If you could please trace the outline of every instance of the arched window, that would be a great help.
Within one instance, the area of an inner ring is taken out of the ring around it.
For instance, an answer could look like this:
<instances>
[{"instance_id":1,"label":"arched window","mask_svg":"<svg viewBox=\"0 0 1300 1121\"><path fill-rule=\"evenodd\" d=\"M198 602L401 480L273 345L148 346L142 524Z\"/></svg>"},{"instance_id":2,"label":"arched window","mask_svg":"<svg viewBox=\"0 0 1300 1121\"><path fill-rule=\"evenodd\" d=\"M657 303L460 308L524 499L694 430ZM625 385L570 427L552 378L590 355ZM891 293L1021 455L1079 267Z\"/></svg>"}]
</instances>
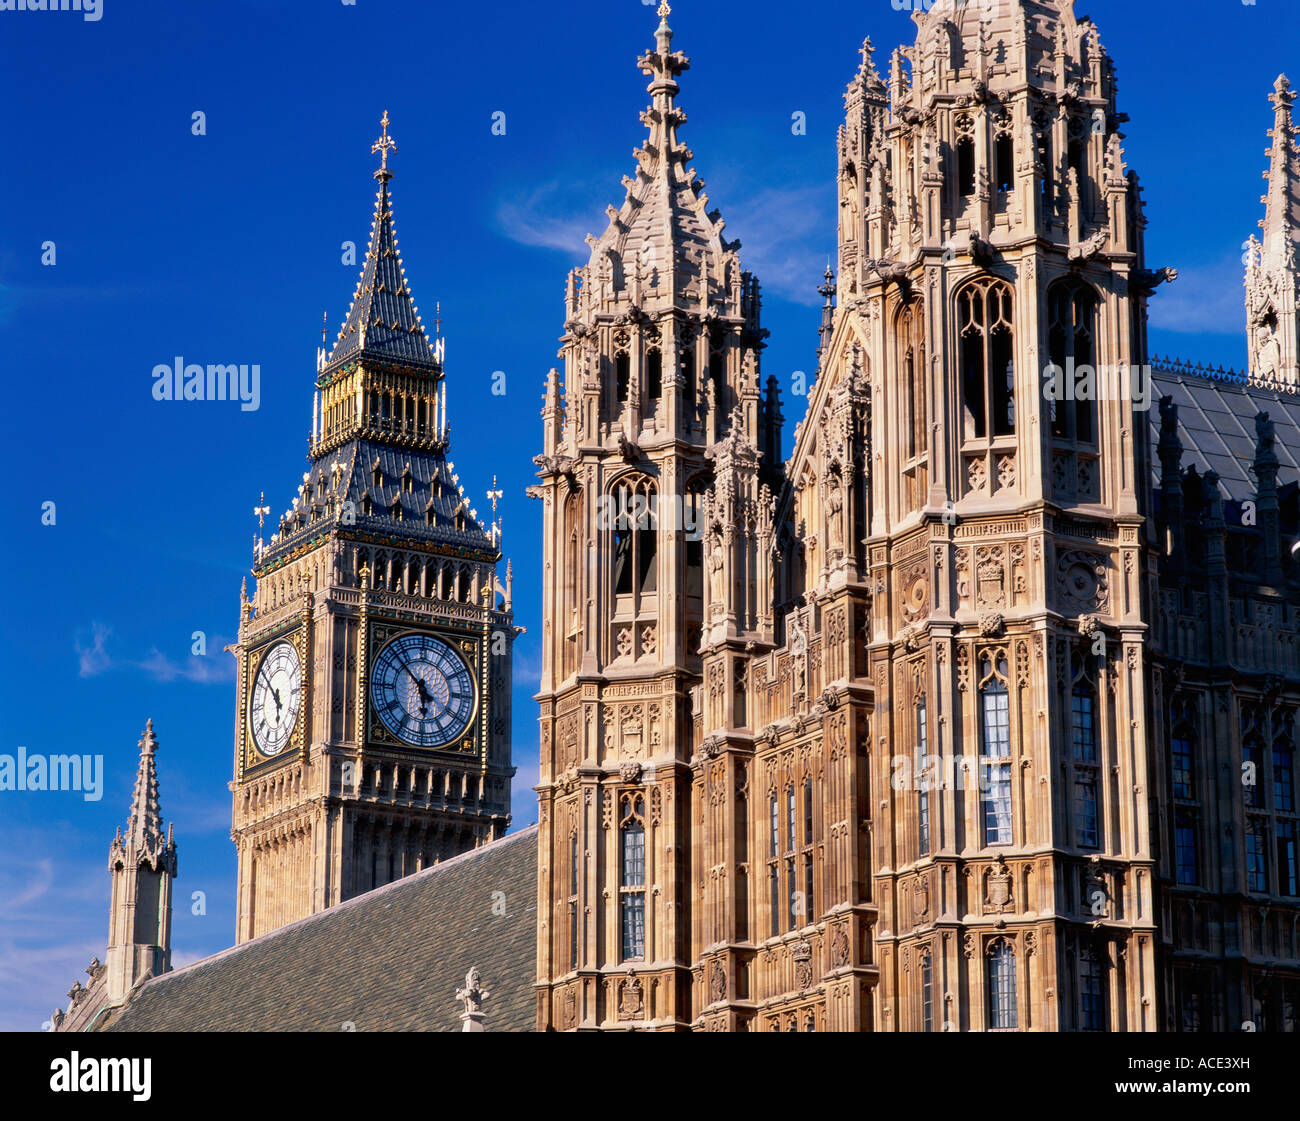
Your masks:
<instances>
[{"instance_id":1,"label":"arched window","mask_svg":"<svg viewBox=\"0 0 1300 1121\"><path fill-rule=\"evenodd\" d=\"M637 597L634 607L639 607L641 597L651 596L657 591L657 505L654 484L642 477L618 483L612 494L613 524L613 573L614 591L617 596L631 595Z\"/></svg>"},{"instance_id":2,"label":"arched window","mask_svg":"<svg viewBox=\"0 0 1300 1121\"><path fill-rule=\"evenodd\" d=\"M1081 1031L1100 1032L1106 1030L1106 998L1105 973L1099 955L1092 948L1083 948L1078 957L1078 972L1080 1019Z\"/></svg>"},{"instance_id":3,"label":"arched window","mask_svg":"<svg viewBox=\"0 0 1300 1121\"><path fill-rule=\"evenodd\" d=\"M1076 843L1082 847L1095 848L1099 846L1097 710L1097 695L1095 687L1082 671L1074 684L1071 696L1071 736L1074 771L1074 818Z\"/></svg>"},{"instance_id":4,"label":"arched window","mask_svg":"<svg viewBox=\"0 0 1300 1121\"><path fill-rule=\"evenodd\" d=\"M928 451L923 302L916 298L900 309L896 322L896 332L899 365L902 379L901 393L904 413L901 419L901 431L905 460L910 461L926 455Z\"/></svg>"},{"instance_id":5,"label":"arched window","mask_svg":"<svg viewBox=\"0 0 1300 1121\"><path fill-rule=\"evenodd\" d=\"M978 691L982 774L980 787L983 806L983 842L986 846L1012 843L1010 745L1008 673L1005 651L982 654L980 661L981 678Z\"/></svg>"},{"instance_id":6,"label":"arched window","mask_svg":"<svg viewBox=\"0 0 1300 1121\"><path fill-rule=\"evenodd\" d=\"M693 412L697 406L696 367L695 352L693 347L687 346L680 352L679 367L682 384L683 399L688 412Z\"/></svg>"},{"instance_id":7,"label":"arched window","mask_svg":"<svg viewBox=\"0 0 1300 1121\"><path fill-rule=\"evenodd\" d=\"M1016 961L1015 950L1008 940L1004 938L995 941L989 948L987 966L988 1012L990 1030L1009 1030L1018 1028Z\"/></svg>"},{"instance_id":8,"label":"arched window","mask_svg":"<svg viewBox=\"0 0 1300 1121\"><path fill-rule=\"evenodd\" d=\"M995 122L994 157L994 188L1000 205L1005 205L1006 198L1014 189L1014 143L1012 135L1012 123L1009 116L1004 114Z\"/></svg>"},{"instance_id":9,"label":"arched window","mask_svg":"<svg viewBox=\"0 0 1300 1121\"><path fill-rule=\"evenodd\" d=\"M934 1032L934 1017L932 963L931 953L927 950L920 955L920 1031L925 1032Z\"/></svg>"},{"instance_id":10,"label":"arched window","mask_svg":"<svg viewBox=\"0 0 1300 1121\"><path fill-rule=\"evenodd\" d=\"M1171 737L1170 760L1170 767L1173 795L1176 800L1193 800L1195 785L1193 737L1192 728L1184 722L1174 726Z\"/></svg>"},{"instance_id":11,"label":"arched window","mask_svg":"<svg viewBox=\"0 0 1300 1121\"><path fill-rule=\"evenodd\" d=\"M623 796L620 826L620 923L623 960L640 960L645 958L645 897L646 869L644 803L643 795L638 793Z\"/></svg>"},{"instance_id":12,"label":"arched window","mask_svg":"<svg viewBox=\"0 0 1300 1121\"><path fill-rule=\"evenodd\" d=\"M628 398L630 381L630 358L626 352L620 352L615 355L615 372L616 398L619 405L625 404Z\"/></svg>"},{"instance_id":13,"label":"arched window","mask_svg":"<svg viewBox=\"0 0 1300 1121\"><path fill-rule=\"evenodd\" d=\"M662 355L658 349L650 349L646 355L646 398L652 401L657 401L662 395Z\"/></svg>"},{"instance_id":14,"label":"arched window","mask_svg":"<svg viewBox=\"0 0 1300 1121\"><path fill-rule=\"evenodd\" d=\"M955 124L956 133L955 152L956 186L959 197L968 198L974 195L976 180L974 133L974 122L967 114L957 117Z\"/></svg>"},{"instance_id":15,"label":"arched window","mask_svg":"<svg viewBox=\"0 0 1300 1121\"><path fill-rule=\"evenodd\" d=\"M925 692L921 692L917 695L915 712L916 728L916 768L918 796L918 854L925 857L930 851L930 818L928 766L928 712Z\"/></svg>"},{"instance_id":16,"label":"arched window","mask_svg":"<svg viewBox=\"0 0 1300 1121\"><path fill-rule=\"evenodd\" d=\"M1050 360L1056 371L1055 385L1058 391L1049 394L1047 404L1053 438L1062 442L1091 445L1097 443L1096 420L1096 402L1098 394L1095 348L1097 301L1091 289L1077 282L1065 281L1053 285L1048 294L1048 343Z\"/></svg>"},{"instance_id":17,"label":"arched window","mask_svg":"<svg viewBox=\"0 0 1300 1121\"><path fill-rule=\"evenodd\" d=\"M1015 420L1013 348L1013 302L1011 288L1001 280L980 279L964 287L957 295L961 368L965 421L965 438L981 440L1015 434Z\"/></svg>"}]
</instances>

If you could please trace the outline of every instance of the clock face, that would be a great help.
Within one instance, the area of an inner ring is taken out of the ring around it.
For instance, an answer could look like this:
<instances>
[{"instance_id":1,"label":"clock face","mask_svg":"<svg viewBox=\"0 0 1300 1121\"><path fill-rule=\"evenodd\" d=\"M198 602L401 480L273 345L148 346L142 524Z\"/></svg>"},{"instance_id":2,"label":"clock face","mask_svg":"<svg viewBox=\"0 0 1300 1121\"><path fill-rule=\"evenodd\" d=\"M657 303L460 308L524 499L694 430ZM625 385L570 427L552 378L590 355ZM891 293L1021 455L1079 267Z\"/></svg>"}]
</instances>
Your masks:
<instances>
[{"instance_id":1,"label":"clock face","mask_svg":"<svg viewBox=\"0 0 1300 1121\"><path fill-rule=\"evenodd\" d=\"M285 748L296 725L301 701L301 669L298 651L292 643L282 642L274 645L264 657L256 675L250 709L250 724L255 745L260 753L269 757L277 755Z\"/></svg>"},{"instance_id":2,"label":"clock face","mask_svg":"<svg viewBox=\"0 0 1300 1121\"><path fill-rule=\"evenodd\" d=\"M375 660L371 682L371 704L387 730L405 743L422 747L439 747L449 744L467 728L474 713L475 695L473 678L463 659L450 645L431 635L411 633L396 638L384 648Z\"/></svg>"}]
</instances>

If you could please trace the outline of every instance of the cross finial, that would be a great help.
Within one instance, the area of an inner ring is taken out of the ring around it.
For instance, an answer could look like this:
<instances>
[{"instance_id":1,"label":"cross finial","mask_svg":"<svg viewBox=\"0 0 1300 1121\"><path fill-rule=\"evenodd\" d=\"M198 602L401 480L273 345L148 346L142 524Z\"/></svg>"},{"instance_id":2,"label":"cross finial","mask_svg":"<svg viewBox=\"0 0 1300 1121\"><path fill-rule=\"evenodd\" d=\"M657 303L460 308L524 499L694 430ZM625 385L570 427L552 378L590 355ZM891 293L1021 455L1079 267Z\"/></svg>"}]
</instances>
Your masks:
<instances>
[{"instance_id":1,"label":"cross finial","mask_svg":"<svg viewBox=\"0 0 1300 1121\"><path fill-rule=\"evenodd\" d=\"M258 517L259 527L259 532L262 528L265 515L269 514L270 510L269 506L265 505L264 491L259 494L259 505L255 507L253 513Z\"/></svg>"},{"instance_id":2,"label":"cross finial","mask_svg":"<svg viewBox=\"0 0 1300 1121\"><path fill-rule=\"evenodd\" d=\"M657 13L662 19L666 19L671 13L671 9L668 3L668 0L661 0Z\"/></svg>"},{"instance_id":3,"label":"cross finial","mask_svg":"<svg viewBox=\"0 0 1300 1121\"><path fill-rule=\"evenodd\" d=\"M327 335L327 311L324 311L322 317L322 346L326 345Z\"/></svg>"},{"instance_id":4,"label":"cross finial","mask_svg":"<svg viewBox=\"0 0 1300 1121\"><path fill-rule=\"evenodd\" d=\"M499 543L501 532L501 524L497 514L498 502L504 493L498 488L497 475L493 475L492 488L487 492L487 496L492 503L493 521L491 528L491 532L494 544Z\"/></svg>"},{"instance_id":5,"label":"cross finial","mask_svg":"<svg viewBox=\"0 0 1300 1121\"><path fill-rule=\"evenodd\" d=\"M440 334L440 327L441 323L440 312L440 301L436 301L435 308L435 335Z\"/></svg>"},{"instance_id":6,"label":"cross finial","mask_svg":"<svg viewBox=\"0 0 1300 1121\"><path fill-rule=\"evenodd\" d=\"M372 153L379 153L381 157L381 165L379 170L375 172L375 177L385 182L392 174L387 167L387 160L389 153L396 150L396 142L388 135L389 117L386 109L381 119L382 136L372 144Z\"/></svg>"}]
</instances>

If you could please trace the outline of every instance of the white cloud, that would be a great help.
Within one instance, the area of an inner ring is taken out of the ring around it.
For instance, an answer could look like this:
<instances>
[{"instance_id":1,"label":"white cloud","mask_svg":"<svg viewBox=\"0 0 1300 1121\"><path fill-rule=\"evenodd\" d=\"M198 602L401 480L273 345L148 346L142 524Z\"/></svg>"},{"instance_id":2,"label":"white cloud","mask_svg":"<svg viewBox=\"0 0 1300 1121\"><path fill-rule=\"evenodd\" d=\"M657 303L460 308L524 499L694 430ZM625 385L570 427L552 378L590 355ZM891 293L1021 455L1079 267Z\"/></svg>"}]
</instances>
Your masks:
<instances>
[{"instance_id":1,"label":"white cloud","mask_svg":"<svg viewBox=\"0 0 1300 1121\"><path fill-rule=\"evenodd\" d=\"M1190 334L1245 335L1245 319L1242 263L1238 255L1233 254L1219 260L1180 268L1178 278L1170 284L1161 285L1149 302L1150 325L1153 330Z\"/></svg>"},{"instance_id":2,"label":"white cloud","mask_svg":"<svg viewBox=\"0 0 1300 1121\"><path fill-rule=\"evenodd\" d=\"M604 217L599 215L598 204L592 200L575 200L565 195L568 188L558 180L539 185L525 195L500 202L497 211L497 225L506 237L522 245L558 250L578 261L585 260L589 254L584 240L587 233L593 232L592 223Z\"/></svg>"},{"instance_id":3,"label":"white cloud","mask_svg":"<svg viewBox=\"0 0 1300 1121\"><path fill-rule=\"evenodd\" d=\"M181 661L176 661L154 647L142 660L116 659L107 649L107 642L113 628L94 621L90 628L90 644L86 645L81 634L73 642L79 661L79 675L84 678L97 676L109 671L126 668L142 671L157 681L167 683L179 679L199 684L222 683L233 680L235 673L234 661L221 654L192 655ZM210 651L221 651L225 640L215 635L208 643Z\"/></svg>"}]
</instances>

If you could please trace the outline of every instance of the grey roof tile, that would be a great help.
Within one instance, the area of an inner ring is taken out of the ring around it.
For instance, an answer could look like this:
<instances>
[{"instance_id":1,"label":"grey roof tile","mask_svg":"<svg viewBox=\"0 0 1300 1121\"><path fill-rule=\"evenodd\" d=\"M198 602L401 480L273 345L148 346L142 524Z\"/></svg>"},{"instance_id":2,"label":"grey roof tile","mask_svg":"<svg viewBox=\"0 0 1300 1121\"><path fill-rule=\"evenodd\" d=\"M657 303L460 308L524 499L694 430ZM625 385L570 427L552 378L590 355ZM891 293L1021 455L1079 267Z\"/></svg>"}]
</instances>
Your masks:
<instances>
[{"instance_id":1,"label":"grey roof tile","mask_svg":"<svg viewBox=\"0 0 1300 1121\"><path fill-rule=\"evenodd\" d=\"M106 1031L340 1031L348 1021L359 1031L459 1031L462 1027L456 993L471 966L479 968L488 996L483 1004L488 1031L533 1031L535 1021L537 826L524 830L195 963L147 981L103 1026ZM504 892L505 915L494 914L494 892Z\"/></svg>"}]
</instances>

